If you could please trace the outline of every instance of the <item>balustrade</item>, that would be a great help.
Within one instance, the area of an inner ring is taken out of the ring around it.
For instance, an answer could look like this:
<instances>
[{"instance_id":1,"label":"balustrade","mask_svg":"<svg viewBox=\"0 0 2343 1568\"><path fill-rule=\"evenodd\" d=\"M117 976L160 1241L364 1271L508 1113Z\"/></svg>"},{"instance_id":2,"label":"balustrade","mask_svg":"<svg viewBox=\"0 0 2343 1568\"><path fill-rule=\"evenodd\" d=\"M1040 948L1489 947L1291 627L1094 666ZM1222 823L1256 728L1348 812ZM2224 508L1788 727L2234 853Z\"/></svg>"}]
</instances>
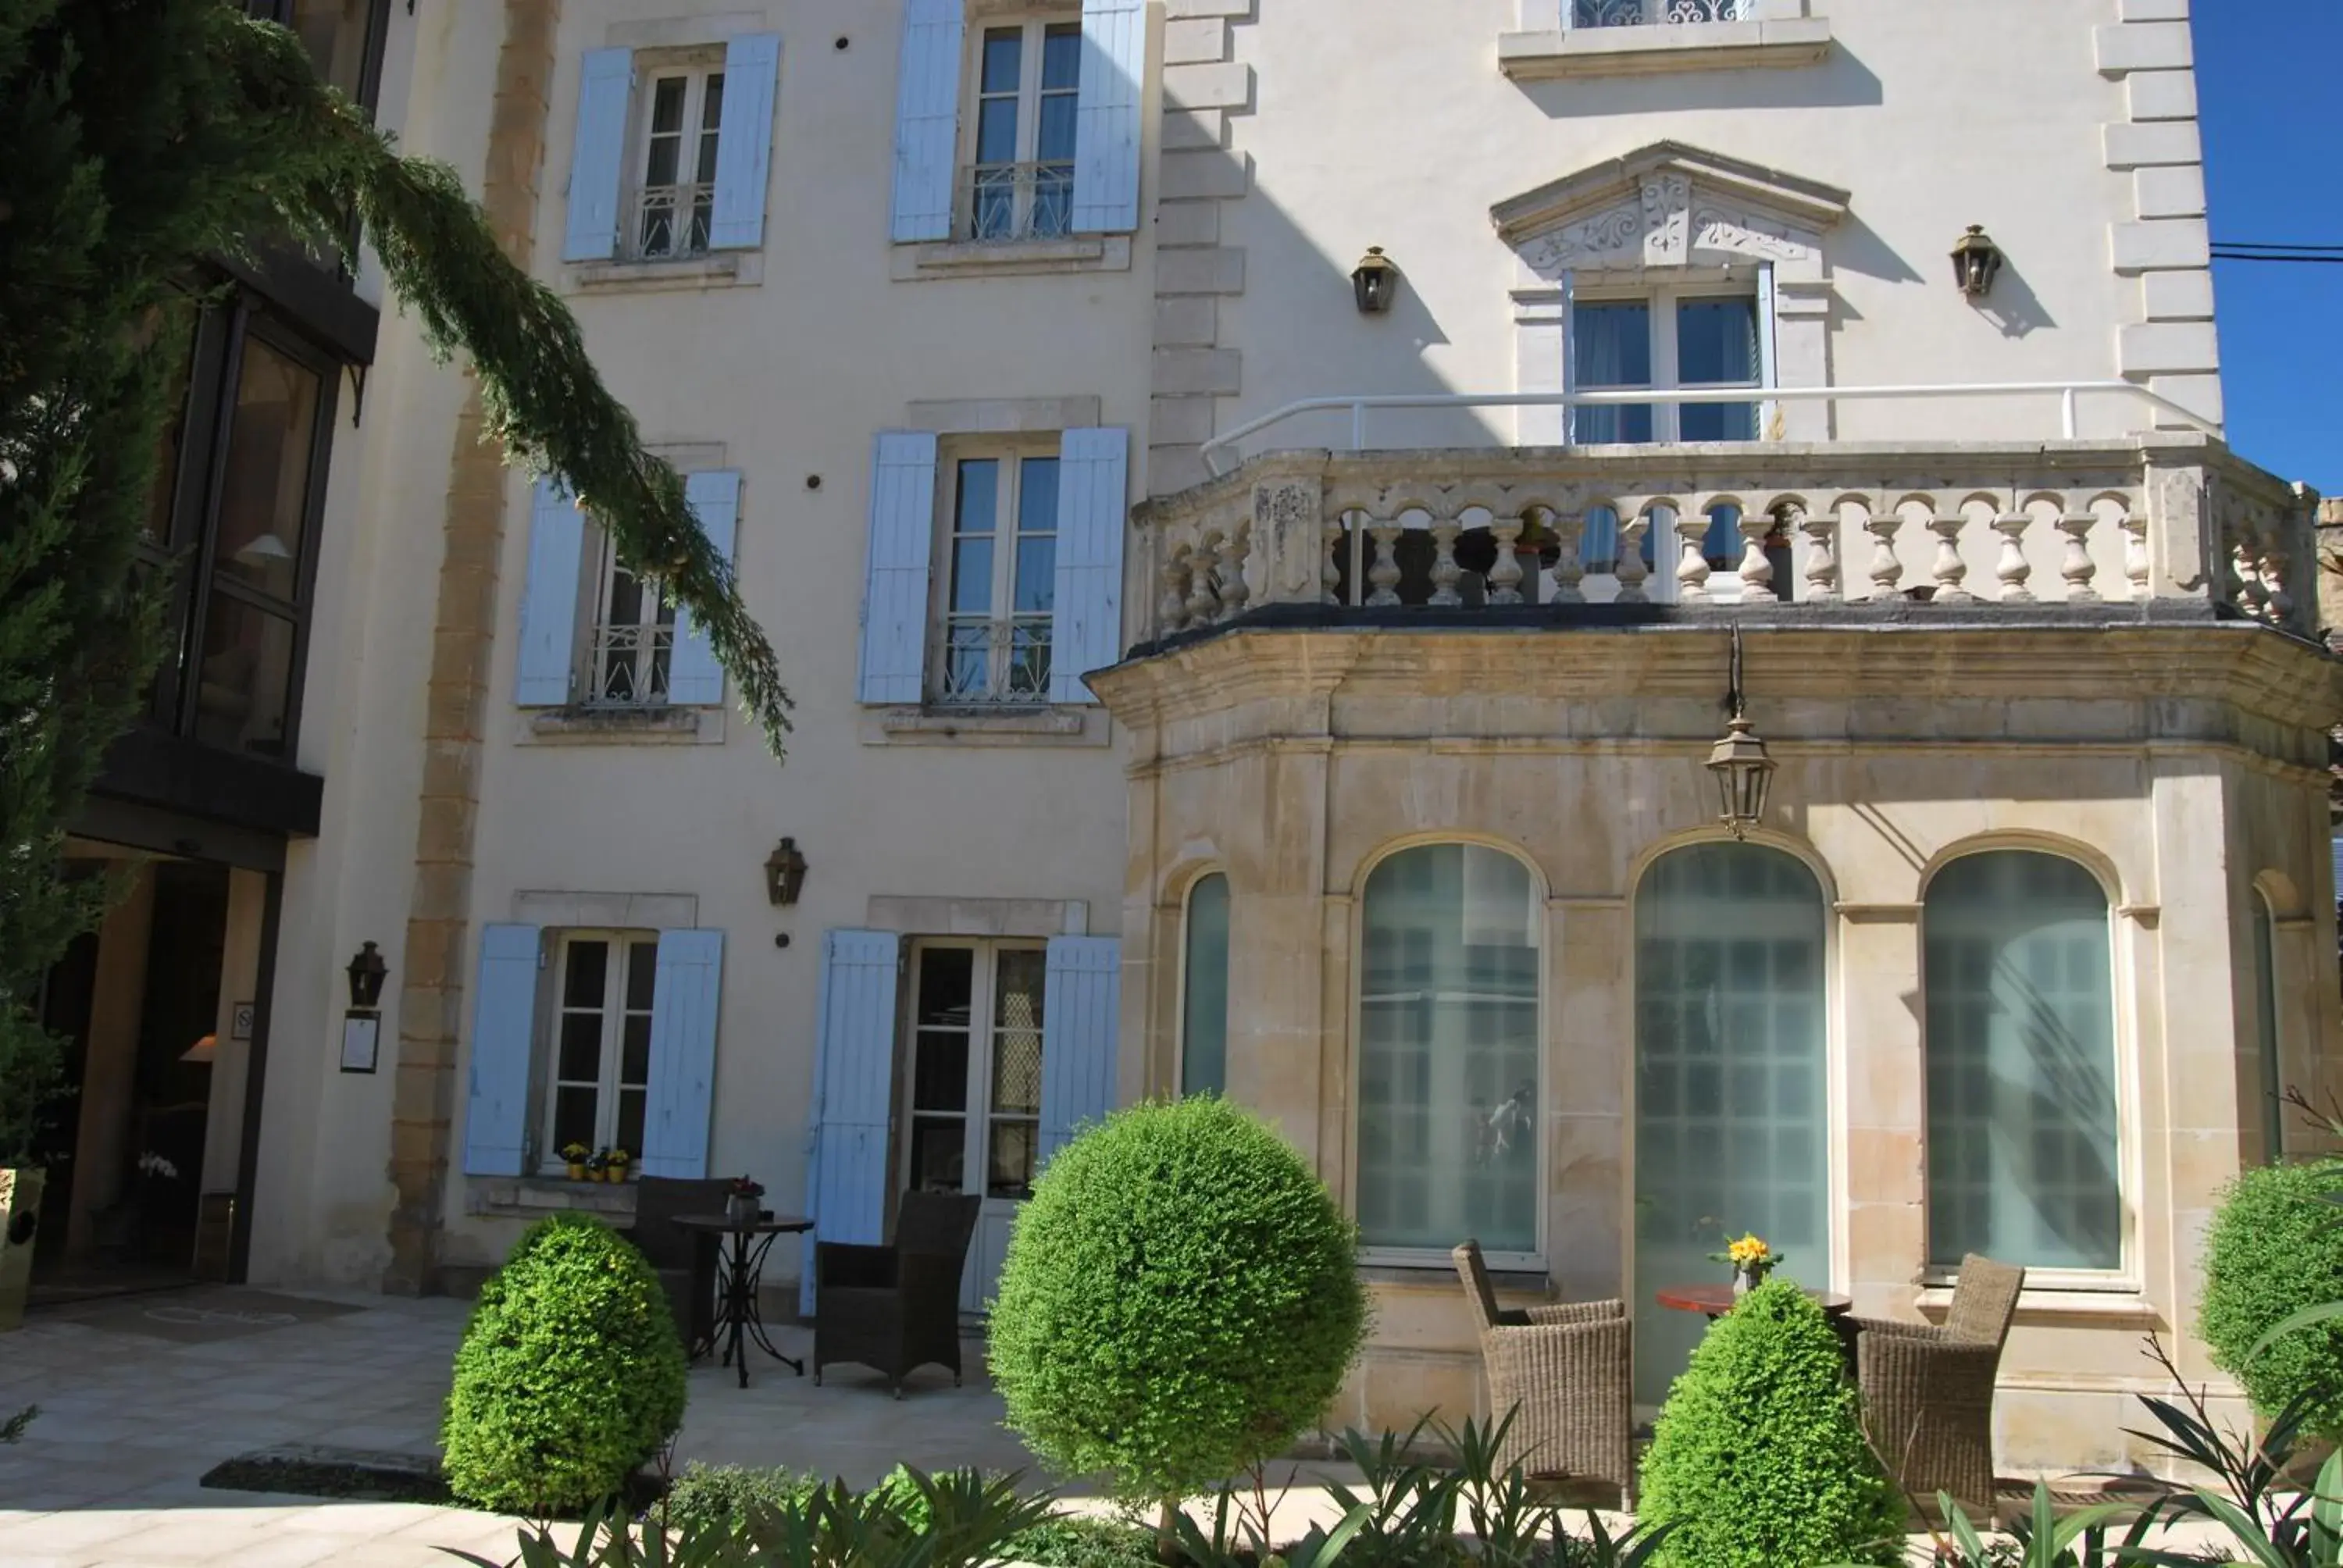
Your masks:
<instances>
[{"instance_id":1,"label":"balustrade","mask_svg":"<svg viewBox=\"0 0 2343 1568\"><path fill-rule=\"evenodd\" d=\"M2285 485L2198 436L2175 434L2046 447L1972 445L1941 450L1656 448L1604 457L1532 450L1267 454L1196 488L1146 504L1137 520L1161 593L1148 640L1226 623L1254 609L1298 604L1373 612L1378 625L1416 609L1445 618L1547 606L1560 619L1646 603L1746 610L1789 602L1819 607L1905 602L1952 613L2197 598L2307 636L2314 606L2313 497Z\"/></svg>"}]
</instances>

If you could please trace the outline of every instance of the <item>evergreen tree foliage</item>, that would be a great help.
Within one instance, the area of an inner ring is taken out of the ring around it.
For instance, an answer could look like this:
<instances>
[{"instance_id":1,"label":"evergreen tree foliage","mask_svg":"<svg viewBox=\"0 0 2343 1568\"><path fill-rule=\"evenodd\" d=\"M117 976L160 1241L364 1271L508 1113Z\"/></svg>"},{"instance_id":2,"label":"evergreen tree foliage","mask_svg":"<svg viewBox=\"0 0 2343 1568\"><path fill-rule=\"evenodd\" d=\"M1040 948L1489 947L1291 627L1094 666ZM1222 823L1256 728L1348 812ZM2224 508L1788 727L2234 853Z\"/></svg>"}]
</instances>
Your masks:
<instances>
[{"instance_id":1,"label":"evergreen tree foliage","mask_svg":"<svg viewBox=\"0 0 2343 1568\"><path fill-rule=\"evenodd\" d=\"M158 583L138 580L133 558L186 335L209 286L204 257L245 256L270 241L340 249L356 212L397 297L415 312L434 348L470 358L495 440L516 460L562 477L610 535L629 567L660 577L701 628L777 753L790 706L769 643L739 599L730 568L693 522L679 474L642 447L633 418L604 388L560 300L510 263L452 169L398 156L361 110L320 81L297 39L226 0L0 0L0 1164L23 1156L56 1068L55 1050L29 1010L46 970L104 907L105 884L67 882L58 873L65 833L110 743L135 718L159 651Z\"/></svg>"}]
</instances>

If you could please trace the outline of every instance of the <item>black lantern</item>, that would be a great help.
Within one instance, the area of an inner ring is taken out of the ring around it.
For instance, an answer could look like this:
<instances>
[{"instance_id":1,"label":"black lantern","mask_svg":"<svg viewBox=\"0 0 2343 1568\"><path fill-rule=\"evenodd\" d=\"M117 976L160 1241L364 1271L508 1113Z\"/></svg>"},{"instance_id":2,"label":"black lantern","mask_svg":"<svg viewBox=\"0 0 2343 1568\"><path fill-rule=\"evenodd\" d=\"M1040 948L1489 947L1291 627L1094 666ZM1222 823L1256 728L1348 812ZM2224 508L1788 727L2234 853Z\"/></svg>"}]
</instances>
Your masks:
<instances>
[{"instance_id":1,"label":"black lantern","mask_svg":"<svg viewBox=\"0 0 2343 1568\"><path fill-rule=\"evenodd\" d=\"M1357 307L1363 315L1378 315L1389 312L1395 296L1399 269L1385 256L1381 246L1372 246L1352 275Z\"/></svg>"},{"instance_id":2,"label":"black lantern","mask_svg":"<svg viewBox=\"0 0 2343 1568\"><path fill-rule=\"evenodd\" d=\"M776 907L793 906L798 900L808 868L808 862L797 847L793 838L785 837L768 858L765 866L769 900Z\"/></svg>"},{"instance_id":3,"label":"black lantern","mask_svg":"<svg viewBox=\"0 0 2343 1568\"><path fill-rule=\"evenodd\" d=\"M1715 779L1720 791L1721 822L1740 840L1763 819L1775 764L1745 715L1743 691L1740 635L1737 625L1733 631L1730 687L1727 698L1731 714L1727 733L1715 743L1706 767Z\"/></svg>"},{"instance_id":4,"label":"black lantern","mask_svg":"<svg viewBox=\"0 0 2343 1568\"><path fill-rule=\"evenodd\" d=\"M2004 263L2003 254L1981 226L1971 225L1954 248L1952 256L1957 284L1965 297L1974 299L1987 297Z\"/></svg>"},{"instance_id":5,"label":"black lantern","mask_svg":"<svg viewBox=\"0 0 2343 1568\"><path fill-rule=\"evenodd\" d=\"M387 971L387 965L378 951L377 943L370 940L363 943L361 950L351 960L347 969L351 1009L357 1011L372 1011L377 1008Z\"/></svg>"}]
</instances>

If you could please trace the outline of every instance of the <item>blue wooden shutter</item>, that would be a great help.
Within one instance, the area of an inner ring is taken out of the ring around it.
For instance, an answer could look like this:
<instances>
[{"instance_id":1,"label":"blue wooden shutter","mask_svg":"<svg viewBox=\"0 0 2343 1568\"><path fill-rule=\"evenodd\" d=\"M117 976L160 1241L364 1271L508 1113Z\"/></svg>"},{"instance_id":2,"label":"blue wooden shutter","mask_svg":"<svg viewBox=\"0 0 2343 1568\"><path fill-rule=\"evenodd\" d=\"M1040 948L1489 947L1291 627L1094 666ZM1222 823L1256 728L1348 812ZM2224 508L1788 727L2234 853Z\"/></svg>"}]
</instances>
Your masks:
<instances>
[{"instance_id":1,"label":"blue wooden shutter","mask_svg":"<svg viewBox=\"0 0 2343 1568\"><path fill-rule=\"evenodd\" d=\"M1081 60L1079 81L1072 221L1075 231L1086 233L1126 233L1138 228L1142 99L1147 40L1145 0L1084 0Z\"/></svg>"},{"instance_id":2,"label":"blue wooden shutter","mask_svg":"<svg viewBox=\"0 0 2343 1568\"><path fill-rule=\"evenodd\" d=\"M1112 938L1061 937L1051 940L1047 953L1039 1153L1044 1162L1086 1123L1102 1119L1116 1102L1120 1000L1120 940Z\"/></svg>"},{"instance_id":3,"label":"blue wooden shutter","mask_svg":"<svg viewBox=\"0 0 2343 1568\"><path fill-rule=\"evenodd\" d=\"M1770 262L1760 265L1758 279L1755 323L1760 385L1769 390L1779 387L1776 356L1776 295L1775 265ZM1771 439L1775 413L1782 405L1770 400L1759 405L1757 437L1760 441Z\"/></svg>"},{"instance_id":4,"label":"blue wooden shutter","mask_svg":"<svg viewBox=\"0 0 2343 1568\"><path fill-rule=\"evenodd\" d=\"M674 645L669 667L669 699L672 705L719 705L723 697L723 672L714 658L704 631L697 627L687 610L678 612ZM735 558L740 476L736 470L694 472L686 478L686 496L699 526L717 553L728 560Z\"/></svg>"},{"instance_id":5,"label":"blue wooden shutter","mask_svg":"<svg viewBox=\"0 0 2343 1568\"><path fill-rule=\"evenodd\" d=\"M1127 506L1128 432L1119 427L1068 430L1061 438L1058 525L1054 583L1051 701L1058 703L1093 703L1097 700L1081 680L1084 673L1117 663L1122 653L1121 608Z\"/></svg>"},{"instance_id":6,"label":"blue wooden shutter","mask_svg":"<svg viewBox=\"0 0 2343 1568\"><path fill-rule=\"evenodd\" d=\"M776 34L735 35L727 45L709 245L712 249L754 249L762 245L780 39Z\"/></svg>"},{"instance_id":7,"label":"blue wooden shutter","mask_svg":"<svg viewBox=\"0 0 2343 1568\"><path fill-rule=\"evenodd\" d=\"M873 463L859 699L865 704L917 703L921 699L937 474L937 437L928 432L882 432L877 439Z\"/></svg>"},{"instance_id":8,"label":"blue wooden shutter","mask_svg":"<svg viewBox=\"0 0 2343 1568\"><path fill-rule=\"evenodd\" d=\"M575 621L581 586L584 517L560 482L548 477L535 486L528 554L528 565L520 609L515 702L522 706L558 707L570 701L576 644Z\"/></svg>"},{"instance_id":9,"label":"blue wooden shutter","mask_svg":"<svg viewBox=\"0 0 2343 1568\"><path fill-rule=\"evenodd\" d=\"M569 261L608 260L616 254L626 127L632 77L631 51L622 48L588 50L584 54L569 184L563 260Z\"/></svg>"},{"instance_id":10,"label":"blue wooden shutter","mask_svg":"<svg viewBox=\"0 0 2343 1568\"><path fill-rule=\"evenodd\" d=\"M884 1241L900 940L892 932L834 929L825 936L806 1201L818 1240L875 1244ZM810 1315L815 1302L811 1248L801 1282L800 1312Z\"/></svg>"},{"instance_id":11,"label":"blue wooden shutter","mask_svg":"<svg viewBox=\"0 0 2343 1568\"><path fill-rule=\"evenodd\" d=\"M649 1176L698 1179L707 1175L723 943L721 931L680 929L659 933L649 1047L649 1070L640 1170Z\"/></svg>"},{"instance_id":12,"label":"blue wooden shutter","mask_svg":"<svg viewBox=\"0 0 2343 1568\"><path fill-rule=\"evenodd\" d=\"M959 150L959 103L965 26L963 0L907 0L900 62L890 237L897 242L950 239L952 231Z\"/></svg>"},{"instance_id":13,"label":"blue wooden shutter","mask_svg":"<svg viewBox=\"0 0 2343 1568\"><path fill-rule=\"evenodd\" d=\"M518 1176L523 1173L528 1135L530 1070L539 969L541 929L534 925L490 924L483 928L478 976L475 992L463 1169L468 1175Z\"/></svg>"}]
</instances>

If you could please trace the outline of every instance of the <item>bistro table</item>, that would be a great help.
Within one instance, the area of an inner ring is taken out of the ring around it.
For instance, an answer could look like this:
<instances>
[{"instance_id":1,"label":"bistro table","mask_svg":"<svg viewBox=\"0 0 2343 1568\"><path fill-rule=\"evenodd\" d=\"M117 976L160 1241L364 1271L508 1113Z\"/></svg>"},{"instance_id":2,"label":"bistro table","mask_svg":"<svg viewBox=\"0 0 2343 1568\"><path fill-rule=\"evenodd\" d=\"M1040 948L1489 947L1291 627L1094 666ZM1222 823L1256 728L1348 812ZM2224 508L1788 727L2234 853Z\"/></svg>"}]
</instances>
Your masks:
<instances>
[{"instance_id":1,"label":"bistro table","mask_svg":"<svg viewBox=\"0 0 2343 1568\"><path fill-rule=\"evenodd\" d=\"M1729 1313L1737 1300L1729 1282L1725 1284L1685 1284L1663 1287L1655 1292L1655 1300L1661 1307L1679 1311L1702 1312L1713 1320ZM1825 1316L1836 1322L1850 1312L1854 1302L1850 1297L1801 1286L1804 1294L1822 1309Z\"/></svg>"},{"instance_id":2,"label":"bistro table","mask_svg":"<svg viewBox=\"0 0 2343 1568\"><path fill-rule=\"evenodd\" d=\"M748 1387L746 1352L748 1340L803 1377L803 1362L784 1355L771 1343L763 1328L758 1297L763 1263L777 1235L809 1231L815 1222L809 1218L785 1214L742 1221L721 1214L676 1216L672 1224L707 1237L719 1248L719 1296L717 1318L707 1338L690 1348L694 1360L723 1345L722 1365L738 1364L739 1386Z\"/></svg>"}]
</instances>

